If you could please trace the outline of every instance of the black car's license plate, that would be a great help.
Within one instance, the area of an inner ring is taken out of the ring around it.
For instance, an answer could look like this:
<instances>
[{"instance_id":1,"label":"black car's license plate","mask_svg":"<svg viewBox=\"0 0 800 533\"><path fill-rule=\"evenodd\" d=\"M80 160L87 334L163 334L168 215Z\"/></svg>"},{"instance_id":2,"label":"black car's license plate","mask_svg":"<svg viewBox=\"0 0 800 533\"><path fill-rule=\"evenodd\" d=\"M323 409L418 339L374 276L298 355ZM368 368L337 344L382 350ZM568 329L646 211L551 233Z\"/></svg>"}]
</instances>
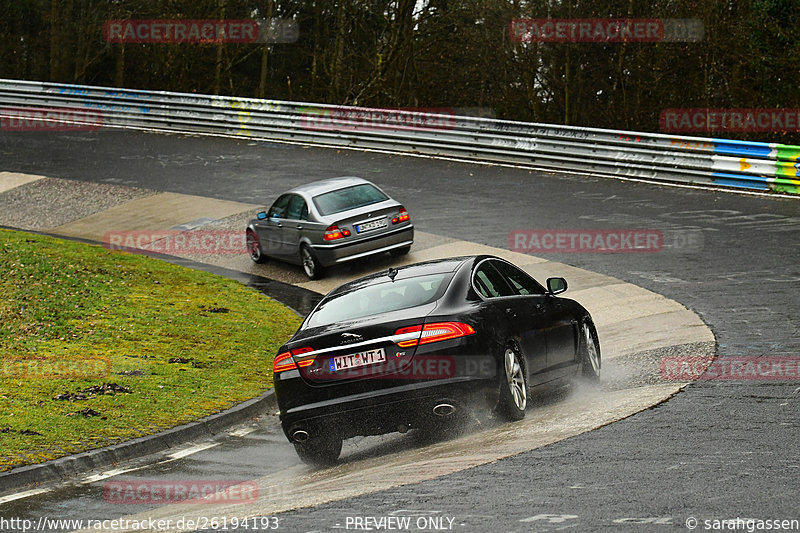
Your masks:
<instances>
[{"instance_id":1,"label":"black car's license plate","mask_svg":"<svg viewBox=\"0 0 800 533\"><path fill-rule=\"evenodd\" d=\"M330 371L336 371L361 367L381 362L385 362L386 358L385 352L383 348L371 350L363 352L340 356L335 356L330 359Z\"/></svg>"},{"instance_id":2,"label":"black car's license plate","mask_svg":"<svg viewBox=\"0 0 800 533\"><path fill-rule=\"evenodd\" d=\"M360 233L376 229L382 228L387 226L387 220L384 218L376 220L370 221L361 224L355 225L356 232Z\"/></svg>"}]
</instances>

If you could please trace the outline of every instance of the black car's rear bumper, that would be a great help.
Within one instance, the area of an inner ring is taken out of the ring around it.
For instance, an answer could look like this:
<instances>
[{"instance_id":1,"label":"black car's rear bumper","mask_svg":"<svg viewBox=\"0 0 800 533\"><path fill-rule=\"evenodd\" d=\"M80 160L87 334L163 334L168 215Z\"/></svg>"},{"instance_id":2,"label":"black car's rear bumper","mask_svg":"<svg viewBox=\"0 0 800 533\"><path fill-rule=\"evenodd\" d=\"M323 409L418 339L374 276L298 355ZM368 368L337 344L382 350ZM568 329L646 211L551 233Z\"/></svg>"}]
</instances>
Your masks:
<instances>
[{"instance_id":1,"label":"black car's rear bumper","mask_svg":"<svg viewBox=\"0 0 800 533\"><path fill-rule=\"evenodd\" d=\"M317 435L336 432L338 437L347 438L359 435L382 434L409 428L422 427L427 423L436 420L439 415L433 413L437 405L448 404L455 408L455 413L494 407L499 397L499 383L494 379L472 378L463 377L444 380L430 380L403 384L378 390L357 393L307 404L287 409L280 414L281 424L286 435L291 441L295 431L303 430L312 438Z\"/></svg>"},{"instance_id":2,"label":"black car's rear bumper","mask_svg":"<svg viewBox=\"0 0 800 533\"><path fill-rule=\"evenodd\" d=\"M363 378L311 382L303 378L298 369L282 372L274 377L281 422L285 433L290 441L295 431L302 429L310 435L336 432L342 439L360 435L381 434L407 428L419 427L437 418L433 411L437 405L448 404L463 412L495 407L499 399L501 380L506 378L499 353L485 337L472 335L467 337L419 347L410 364L399 371Z\"/></svg>"}]
</instances>

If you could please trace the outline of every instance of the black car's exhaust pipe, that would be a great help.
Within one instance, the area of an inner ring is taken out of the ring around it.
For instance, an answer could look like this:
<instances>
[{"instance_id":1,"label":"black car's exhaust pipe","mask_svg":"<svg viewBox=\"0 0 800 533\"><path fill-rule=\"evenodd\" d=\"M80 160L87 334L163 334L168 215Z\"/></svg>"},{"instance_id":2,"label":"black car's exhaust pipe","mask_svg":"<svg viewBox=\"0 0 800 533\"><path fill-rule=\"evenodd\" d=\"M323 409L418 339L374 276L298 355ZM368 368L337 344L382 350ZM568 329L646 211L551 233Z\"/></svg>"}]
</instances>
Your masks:
<instances>
[{"instance_id":1,"label":"black car's exhaust pipe","mask_svg":"<svg viewBox=\"0 0 800 533\"><path fill-rule=\"evenodd\" d=\"M446 403L442 403L436 405L433 409L433 413L438 416L442 417L446 417L451 415L456 412L456 408L452 404Z\"/></svg>"},{"instance_id":2,"label":"black car's exhaust pipe","mask_svg":"<svg viewBox=\"0 0 800 533\"><path fill-rule=\"evenodd\" d=\"M304 430L297 430L292 433L292 440L295 442L301 443L306 441L309 437L309 434Z\"/></svg>"}]
</instances>

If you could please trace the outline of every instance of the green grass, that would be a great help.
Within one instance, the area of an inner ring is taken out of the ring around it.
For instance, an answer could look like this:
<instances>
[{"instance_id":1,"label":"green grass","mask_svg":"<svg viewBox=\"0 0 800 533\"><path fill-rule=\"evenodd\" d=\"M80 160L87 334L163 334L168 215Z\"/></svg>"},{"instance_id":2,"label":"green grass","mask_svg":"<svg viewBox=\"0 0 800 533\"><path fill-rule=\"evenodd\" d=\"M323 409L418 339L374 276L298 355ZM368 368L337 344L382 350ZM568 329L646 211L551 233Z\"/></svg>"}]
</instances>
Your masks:
<instances>
[{"instance_id":1,"label":"green grass","mask_svg":"<svg viewBox=\"0 0 800 533\"><path fill-rule=\"evenodd\" d=\"M257 395L272 386L272 359L278 347L296 330L301 319L287 308L232 280L174 265L143 256L105 250L100 247L20 232L0 230L0 471L27 464L31 464L149 434L214 413ZM131 392L83 393L86 399L56 400L54 396L77 393L103 383L117 383ZM98 413L97 417L72 414L88 409ZM177 357L189 362L168 362Z\"/></svg>"}]
</instances>

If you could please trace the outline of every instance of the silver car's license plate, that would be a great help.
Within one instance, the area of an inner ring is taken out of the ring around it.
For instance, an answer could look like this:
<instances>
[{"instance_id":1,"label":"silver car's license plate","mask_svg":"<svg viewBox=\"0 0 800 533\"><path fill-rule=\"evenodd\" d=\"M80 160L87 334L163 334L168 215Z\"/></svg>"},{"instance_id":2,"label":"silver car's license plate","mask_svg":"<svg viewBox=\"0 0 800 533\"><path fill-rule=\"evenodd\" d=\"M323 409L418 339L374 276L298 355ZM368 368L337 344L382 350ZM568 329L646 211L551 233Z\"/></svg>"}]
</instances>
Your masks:
<instances>
[{"instance_id":1,"label":"silver car's license plate","mask_svg":"<svg viewBox=\"0 0 800 533\"><path fill-rule=\"evenodd\" d=\"M330 370L333 371L343 370L361 367L381 362L385 362L386 358L384 348L370 350L353 354L333 357L330 361Z\"/></svg>"},{"instance_id":2,"label":"silver car's license plate","mask_svg":"<svg viewBox=\"0 0 800 533\"><path fill-rule=\"evenodd\" d=\"M356 232L360 233L376 229L382 228L387 226L387 221L385 217L381 219L375 220L356 225L355 226Z\"/></svg>"}]
</instances>

